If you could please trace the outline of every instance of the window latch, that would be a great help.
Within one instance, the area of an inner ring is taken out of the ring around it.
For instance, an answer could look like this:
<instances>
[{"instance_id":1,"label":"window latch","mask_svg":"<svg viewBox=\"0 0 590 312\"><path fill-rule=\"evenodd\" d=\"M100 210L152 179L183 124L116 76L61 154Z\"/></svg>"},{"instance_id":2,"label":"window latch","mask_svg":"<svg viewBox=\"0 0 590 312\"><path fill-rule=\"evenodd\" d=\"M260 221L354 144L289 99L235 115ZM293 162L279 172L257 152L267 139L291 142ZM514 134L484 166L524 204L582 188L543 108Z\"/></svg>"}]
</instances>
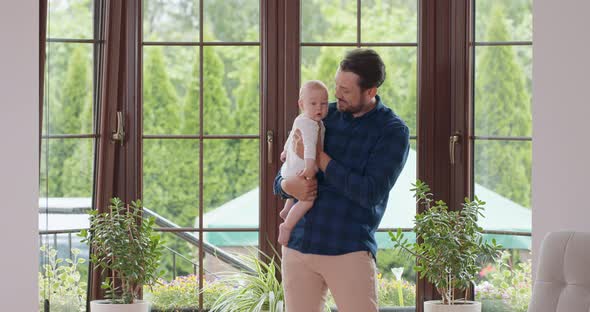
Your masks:
<instances>
[{"instance_id":1,"label":"window latch","mask_svg":"<svg viewBox=\"0 0 590 312\"><path fill-rule=\"evenodd\" d=\"M460 139L460 132L456 132L455 134L450 136L449 141L449 148L450 164L453 165L455 164L455 148L458 143L459 143Z\"/></svg>"},{"instance_id":2,"label":"window latch","mask_svg":"<svg viewBox=\"0 0 590 312\"><path fill-rule=\"evenodd\" d=\"M266 134L267 146L267 160L268 164L272 164L273 162L273 150L274 134L272 130L268 130Z\"/></svg>"},{"instance_id":3,"label":"window latch","mask_svg":"<svg viewBox=\"0 0 590 312\"><path fill-rule=\"evenodd\" d=\"M118 141L122 146L124 143L125 138L124 121L124 117L123 112L119 111L117 113L117 126L116 130L112 133L112 135L111 139L116 142Z\"/></svg>"}]
</instances>

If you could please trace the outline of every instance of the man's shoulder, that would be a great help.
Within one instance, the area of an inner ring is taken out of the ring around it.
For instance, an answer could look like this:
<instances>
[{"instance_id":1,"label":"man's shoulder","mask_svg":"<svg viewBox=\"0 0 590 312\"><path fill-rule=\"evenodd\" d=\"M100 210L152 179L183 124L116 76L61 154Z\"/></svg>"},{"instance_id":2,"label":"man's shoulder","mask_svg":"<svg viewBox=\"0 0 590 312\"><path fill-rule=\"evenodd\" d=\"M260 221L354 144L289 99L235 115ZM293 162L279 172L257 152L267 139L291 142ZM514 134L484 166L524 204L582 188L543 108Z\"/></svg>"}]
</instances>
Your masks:
<instances>
[{"instance_id":1,"label":"man's shoulder","mask_svg":"<svg viewBox=\"0 0 590 312\"><path fill-rule=\"evenodd\" d=\"M380 113L376 115L375 125L383 131L403 131L408 132L409 128L403 119L399 116L390 108L381 103L380 109Z\"/></svg>"}]
</instances>

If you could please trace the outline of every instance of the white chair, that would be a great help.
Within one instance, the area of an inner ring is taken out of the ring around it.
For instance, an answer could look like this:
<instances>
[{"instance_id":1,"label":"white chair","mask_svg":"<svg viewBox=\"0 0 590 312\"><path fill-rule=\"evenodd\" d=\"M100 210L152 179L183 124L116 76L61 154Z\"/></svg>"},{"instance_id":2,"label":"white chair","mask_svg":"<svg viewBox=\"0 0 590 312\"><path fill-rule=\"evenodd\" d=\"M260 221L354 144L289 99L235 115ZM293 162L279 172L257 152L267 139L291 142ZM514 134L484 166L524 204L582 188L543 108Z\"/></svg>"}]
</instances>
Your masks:
<instances>
[{"instance_id":1,"label":"white chair","mask_svg":"<svg viewBox=\"0 0 590 312\"><path fill-rule=\"evenodd\" d=\"M543 240L540 252L537 272L534 284L531 302L528 309L529 312L590 312L590 233L580 232L554 232L548 234Z\"/></svg>"}]
</instances>

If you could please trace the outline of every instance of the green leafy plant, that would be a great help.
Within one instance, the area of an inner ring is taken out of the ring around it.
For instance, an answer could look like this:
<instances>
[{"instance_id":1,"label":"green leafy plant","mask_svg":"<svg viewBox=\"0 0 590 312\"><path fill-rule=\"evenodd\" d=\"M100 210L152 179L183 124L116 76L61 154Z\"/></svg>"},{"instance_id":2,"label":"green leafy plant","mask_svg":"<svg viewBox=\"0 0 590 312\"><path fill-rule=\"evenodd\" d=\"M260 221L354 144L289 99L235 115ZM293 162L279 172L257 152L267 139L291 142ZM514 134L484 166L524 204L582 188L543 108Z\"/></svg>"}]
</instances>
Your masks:
<instances>
[{"instance_id":1,"label":"green leafy plant","mask_svg":"<svg viewBox=\"0 0 590 312\"><path fill-rule=\"evenodd\" d=\"M414 230L416 237L416 243L409 243L400 230L396 233L389 232L390 237L394 244L394 248L401 248L416 257L417 264L415 268L422 278L426 279L435 286L442 297L442 304L454 304L456 298L455 289L463 289L466 293L473 284L480 269L479 259L498 259L500 247L493 239L491 244L484 241L482 233L483 229L477 225L478 218L483 216L482 212L485 203L476 197L473 201L466 198L461 211L450 211L444 201L435 201L429 187L423 182L418 179L412 190L418 203L424 207L424 212L416 215Z\"/></svg>"},{"instance_id":2,"label":"green leafy plant","mask_svg":"<svg viewBox=\"0 0 590 312\"><path fill-rule=\"evenodd\" d=\"M103 275L108 275L101 286L112 303L131 304L138 298L142 286L152 286L157 283L159 276L164 273L157 270L162 253L160 235L156 234L153 229L155 222L154 218L142 219L142 209L141 200L134 201L129 205L125 205L119 198L113 198L106 212L99 213L95 211L90 211L90 231L83 230L80 234L83 238L82 242L87 243L93 251L90 258L91 262L98 267Z\"/></svg>"},{"instance_id":3,"label":"green leafy plant","mask_svg":"<svg viewBox=\"0 0 590 312\"><path fill-rule=\"evenodd\" d=\"M218 281L210 284L204 291L212 287L216 287L216 283L222 283L230 286L227 290L221 293L210 309L211 312L223 312L244 311L261 312L259 311L277 312L281 312L285 310L284 302L284 296L282 284L277 280L277 273L281 270L273 258L267 263L253 255L239 255L240 259L254 269L254 273L243 271L236 273L229 273L221 274Z\"/></svg>"},{"instance_id":4,"label":"green leafy plant","mask_svg":"<svg viewBox=\"0 0 590 312\"><path fill-rule=\"evenodd\" d=\"M86 305L86 283L82 281L78 266L85 263L85 258L79 258L80 250L75 248L71 250L73 258L69 259L58 258L56 249L43 246L40 249L42 256L48 261L42 267L38 275L38 279L40 302L39 306L41 310L44 305L43 303L44 299L49 299L51 310L60 311L85 311Z\"/></svg>"},{"instance_id":5,"label":"green leafy plant","mask_svg":"<svg viewBox=\"0 0 590 312\"><path fill-rule=\"evenodd\" d=\"M507 252L503 252L501 258L495 264L487 275L485 280L478 284L475 289L476 299L484 302L483 309L484 312L526 312L531 298L532 288L531 260L530 259L525 262L521 262L515 265L510 265L510 254Z\"/></svg>"},{"instance_id":6,"label":"green leafy plant","mask_svg":"<svg viewBox=\"0 0 590 312\"><path fill-rule=\"evenodd\" d=\"M162 311L192 310L197 311L199 304L199 280L197 275L192 274L185 276L180 276L169 282L162 280L159 284L152 287L151 291L146 291L146 296L155 309ZM205 279L203 282L203 309L210 310L214 303L222 293L228 291L231 287L220 280L208 281Z\"/></svg>"},{"instance_id":7,"label":"green leafy plant","mask_svg":"<svg viewBox=\"0 0 590 312\"><path fill-rule=\"evenodd\" d=\"M380 273L377 276L377 288L378 302L381 307L394 307L415 306L415 284L402 279L396 281L393 277L389 279ZM328 293L327 302L326 306L328 307L336 307L335 301L331 293ZM326 308L325 311L331 311Z\"/></svg>"}]
</instances>

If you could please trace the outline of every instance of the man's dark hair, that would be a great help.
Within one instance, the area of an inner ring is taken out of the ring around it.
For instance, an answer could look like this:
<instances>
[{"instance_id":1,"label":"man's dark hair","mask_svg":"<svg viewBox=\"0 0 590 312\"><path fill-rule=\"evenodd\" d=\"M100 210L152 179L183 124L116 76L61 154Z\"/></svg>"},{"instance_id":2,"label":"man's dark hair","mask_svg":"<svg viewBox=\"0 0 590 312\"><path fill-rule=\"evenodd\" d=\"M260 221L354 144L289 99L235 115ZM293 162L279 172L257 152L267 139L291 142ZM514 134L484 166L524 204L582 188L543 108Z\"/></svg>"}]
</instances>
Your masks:
<instances>
[{"instance_id":1,"label":"man's dark hair","mask_svg":"<svg viewBox=\"0 0 590 312\"><path fill-rule=\"evenodd\" d=\"M358 84L362 91L374 87L378 87L382 84L386 77L385 66L380 56L372 49L355 49L346 53L345 58L340 63L340 70L354 73L360 77Z\"/></svg>"}]
</instances>

